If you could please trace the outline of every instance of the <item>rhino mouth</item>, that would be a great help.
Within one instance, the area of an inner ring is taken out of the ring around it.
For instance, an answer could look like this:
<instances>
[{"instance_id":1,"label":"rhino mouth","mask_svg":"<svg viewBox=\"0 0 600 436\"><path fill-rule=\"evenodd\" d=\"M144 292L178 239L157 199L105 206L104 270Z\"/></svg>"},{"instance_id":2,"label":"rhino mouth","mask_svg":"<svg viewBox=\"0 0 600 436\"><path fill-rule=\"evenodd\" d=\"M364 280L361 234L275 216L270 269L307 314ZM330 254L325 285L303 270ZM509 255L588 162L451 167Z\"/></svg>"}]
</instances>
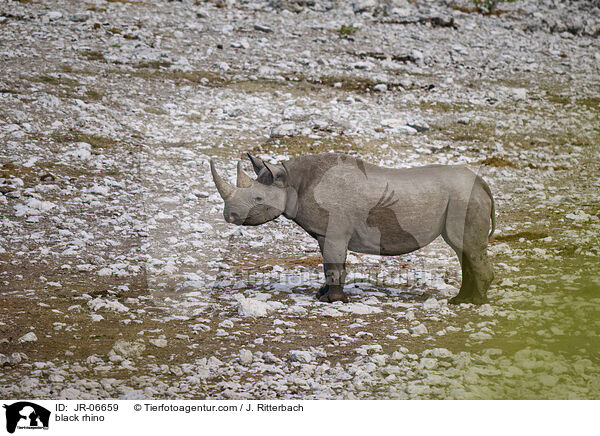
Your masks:
<instances>
[{"instance_id":1,"label":"rhino mouth","mask_svg":"<svg viewBox=\"0 0 600 436\"><path fill-rule=\"evenodd\" d=\"M280 213L276 208L270 207L266 207L262 205L253 207L249 212L247 216L243 221L242 225L255 226L263 224L276 218Z\"/></svg>"}]
</instances>

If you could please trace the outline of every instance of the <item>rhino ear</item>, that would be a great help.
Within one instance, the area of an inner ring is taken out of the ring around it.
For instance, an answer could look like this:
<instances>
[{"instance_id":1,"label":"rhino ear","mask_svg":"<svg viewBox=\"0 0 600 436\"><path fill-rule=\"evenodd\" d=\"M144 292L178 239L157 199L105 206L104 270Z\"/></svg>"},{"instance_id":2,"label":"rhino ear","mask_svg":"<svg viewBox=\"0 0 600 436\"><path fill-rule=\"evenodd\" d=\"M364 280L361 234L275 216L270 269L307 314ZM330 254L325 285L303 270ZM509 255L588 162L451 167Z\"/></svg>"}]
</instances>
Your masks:
<instances>
[{"instance_id":1,"label":"rhino ear","mask_svg":"<svg viewBox=\"0 0 600 436\"><path fill-rule=\"evenodd\" d=\"M248 153L247 154L247 155L251 162L254 170L257 176L259 175L261 171L265 168L265 165L263 161L258 158L254 157Z\"/></svg>"},{"instance_id":2,"label":"rhino ear","mask_svg":"<svg viewBox=\"0 0 600 436\"><path fill-rule=\"evenodd\" d=\"M269 185L273 184L274 185L282 188L287 186L287 173L284 167L277 165L273 165L266 162L263 162L267 171L265 174L265 184Z\"/></svg>"}]
</instances>

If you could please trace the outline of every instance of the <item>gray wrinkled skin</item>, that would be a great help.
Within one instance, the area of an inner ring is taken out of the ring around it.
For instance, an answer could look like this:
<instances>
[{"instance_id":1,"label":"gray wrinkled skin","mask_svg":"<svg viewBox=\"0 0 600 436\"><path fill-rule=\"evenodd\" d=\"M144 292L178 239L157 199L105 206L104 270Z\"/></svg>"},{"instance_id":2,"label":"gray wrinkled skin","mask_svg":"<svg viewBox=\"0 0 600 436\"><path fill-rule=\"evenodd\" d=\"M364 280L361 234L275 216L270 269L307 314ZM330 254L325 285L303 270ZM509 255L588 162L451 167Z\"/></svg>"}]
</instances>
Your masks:
<instances>
[{"instance_id":1,"label":"gray wrinkled skin","mask_svg":"<svg viewBox=\"0 0 600 436\"><path fill-rule=\"evenodd\" d=\"M403 169L382 168L342 154L329 153L295 158L278 165L269 164L249 155L258 180L251 180L238 165L237 188L220 178L211 160L211 170L218 190L225 202L224 217L227 222L239 225L258 225L274 219L282 214L295 222L317 240L322 254L326 283L316 295L322 301L348 301L343 289L346 275L345 264L348 250L366 254L397 255L409 253L425 246L441 235L456 253L461 264L463 281L458 295L452 299L452 303L469 302L480 304L487 301L487 290L493 279L493 270L487 255L488 238L494 232L495 218L494 202L489 188L483 179L464 167L435 165Z\"/></svg>"}]
</instances>

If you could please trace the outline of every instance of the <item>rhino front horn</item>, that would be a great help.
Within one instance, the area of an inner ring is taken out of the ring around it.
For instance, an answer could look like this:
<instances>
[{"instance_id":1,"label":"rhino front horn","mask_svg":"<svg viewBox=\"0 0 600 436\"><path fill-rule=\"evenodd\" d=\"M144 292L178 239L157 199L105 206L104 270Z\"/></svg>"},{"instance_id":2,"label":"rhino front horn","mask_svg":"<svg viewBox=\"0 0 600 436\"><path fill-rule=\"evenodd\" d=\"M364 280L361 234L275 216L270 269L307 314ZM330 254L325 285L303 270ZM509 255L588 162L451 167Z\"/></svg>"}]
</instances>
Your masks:
<instances>
[{"instance_id":1,"label":"rhino front horn","mask_svg":"<svg viewBox=\"0 0 600 436\"><path fill-rule=\"evenodd\" d=\"M234 193L236 188L223 179L217 172L213 161L210 159L210 166L212 175L217 189L222 198L226 200L231 197Z\"/></svg>"},{"instance_id":2,"label":"rhino front horn","mask_svg":"<svg viewBox=\"0 0 600 436\"><path fill-rule=\"evenodd\" d=\"M253 181L243 170L241 161L238 161L237 168L237 182L236 184L238 188L248 188L252 186Z\"/></svg>"}]
</instances>

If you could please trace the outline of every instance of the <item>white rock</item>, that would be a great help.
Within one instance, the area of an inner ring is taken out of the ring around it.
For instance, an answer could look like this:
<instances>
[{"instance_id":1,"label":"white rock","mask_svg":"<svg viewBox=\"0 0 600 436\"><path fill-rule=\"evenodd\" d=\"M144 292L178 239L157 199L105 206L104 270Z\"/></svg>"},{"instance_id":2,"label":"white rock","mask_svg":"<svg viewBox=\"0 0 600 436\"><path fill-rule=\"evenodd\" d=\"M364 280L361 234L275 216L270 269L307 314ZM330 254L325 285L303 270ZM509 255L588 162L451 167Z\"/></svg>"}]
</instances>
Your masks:
<instances>
[{"instance_id":1,"label":"white rock","mask_svg":"<svg viewBox=\"0 0 600 436\"><path fill-rule=\"evenodd\" d=\"M290 136L296 135L299 132L295 123L284 123L280 125L272 128L270 134L271 138Z\"/></svg>"},{"instance_id":2,"label":"white rock","mask_svg":"<svg viewBox=\"0 0 600 436\"><path fill-rule=\"evenodd\" d=\"M423 65L424 61L424 54L420 51L415 49L410 52L410 55L414 60L417 65Z\"/></svg>"},{"instance_id":3,"label":"white rock","mask_svg":"<svg viewBox=\"0 0 600 436\"><path fill-rule=\"evenodd\" d=\"M435 348L430 350L426 350L423 354L426 356L430 356L439 359L447 359L452 357L453 353L447 349L445 348Z\"/></svg>"},{"instance_id":4,"label":"white rock","mask_svg":"<svg viewBox=\"0 0 600 436\"><path fill-rule=\"evenodd\" d=\"M437 359L425 357L420 360L420 365L422 368L430 370L435 368L438 364Z\"/></svg>"},{"instance_id":5,"label":"white rock","mask_svg":"<svg viewBox=\"0 0 600 436\"><path fill-rule=\"evenodd\" d=\"M94 311L103 310L101 309L108 310L118 312L127 312L131 310L121 303L115 300L108 300L98 297L87 302L87 303L90 308Z\"/></svg>"},{"instance_id":6,"label":"white rock","mask_svg":"<svg viewBox=\"0 0 600 436\"><path fill-rule=\"evenodd\" d=\"M441 304L436 298L432 297L431 297L424 302L422 306L424 310L429 311L436 311L440 310L441 306Z\"/></svg>"},{"instance_id":7,"label":"white rock","mask_svg":"<svg viewBox=\"0 0 600 436\"><path fill-rule=\"evenodd\" d=\"M288 309L288 314L296 316L303 316L307 314L308 313L307 309L303 307L298 305L293 305L295 306L290 306Z\"/></svg>"},{"instance_id":8,"label":"white rock","mask_svg":"<svg viewBox=\"0 0 600 436\"><path fill-rule=\"evenodd\" d=\"M321 315L328 317L336 317L343 316L343 313L336 309L332 307L326 307L321 313Z\"/></svg>"},{"instance_id":9,"label":"white rock","mask_svg":"<svg viewBox=\"0 0 600 436\"><path fill-rule=\"evenodd\" d=\"M238 305L238 315L246 317L264 317L275 310L270 304L257 300L243 297L242 295L237 298L239 304Z\"/></svg>"},{"instance_id":10,"label":"white rock","mask_svg":"<svg viewBox=\"0 0 600 436\"><path fill-rule=\"evenodd\" d=\"M111 350L117 355L127 358L135 357L139 357L147 347L144 344L139 342L131 342L120 339L115 342Z\"/></svg>"},{"instance_id":11,"label":"white rock","mask_svg":"<svg viewBox=\"0 0 600 436\"><path fill-rule=\"evenodd\" d=\"M158 338L154 339L150 339L148 342L153 345L159 348L163 348L167 346L168 343L166 339L162 338Z\"/></svg>"},{"instance_id":12,"label":"white rock","mask_svg":"<svg viewBox=\"0 0 600 436\"><path fill-rule=\"evenodd\" d=\"M239 354L240 362L246 365L252 363L253 359L253 354L249 350L243 349L239 351Z\"/></svg>"},{"instance_id":13,"label":"white rock","mask_svg":"<svg viewBox=\"0 0 600 436\"><path fill-rule=\"evenodd\" d=\"M387 360L387 356L382 354L375 354L370 357L370 360L374 363L379 366L383 366L385 365Z\"/></svg>"},{"instance_id":14,"label":"white rock","mask_svg":"<svg viewBox=\"0 0 600 436\"><path fill-rule=\"evenodd\" d=\"M590 221L592 218L592 216L581 210L580 210L573 213L570 213L565 216L567 218L574 221L576 223L581 223Z\"/></svg>"},{"instance_id":15,"label":"white rock","mask_svg":"<svg viewBox=\"0 0 600 436\"><path fill-rule=\"evenodd\" d=\"M403 360L405 356L404 353L403 353L399 351L394 351L391 356L391 359L394 360L399 361Z\"/></svg>"},{"instance_id":16,"label":"white rock","mask_svg":"<svg viewBox=\"0 0 600 436\"><path fill-rule=\"evenodd\" d=\"M352 8L354 12L354 13L358 13L370 11L374 9L377 5L377 1L375 0L356 0L352 2Z\"/></svg>"},{"instance_id":17,"label":"white rock","mask_svg":"<svg viewBox=\"0 0 600 436\"><path fill-rule=\"evenodd\" d=\"M18 342L21 343L30 342L34 342L38 340L37 336L33 332L29 332L27 333L18 339Z\"/></svg>"},{"instance_id":18,"label":"white rock","mask_svg":"<svg viewBox=\"0 0 600 436\"><path fill-rule=\"evenodd\" d=\"M423 335L428 333L428 331L427 327L423 324L417 324L419 325L410 328L409 330L411 334L416 335Z\"/></svg>"},{"instance_id":19,"label":"white rock","mask_svg":"<svg viewBox=\"0 0 600 436\"><path fill-rule=\"evenodd\" d=\"M217 326L224 328L231 328L235 325L234 324L231 320L227 319L223 321Z\"/></svg>"},{"instance_id":20,"label":"white rock","mask_svg":"<svg viewBox=\"0 0 600 436\"><path fill-rule=\"evenodd\" d=\"M55 20L60 19L63 15L61 12L57 11L50 11L45 15L51 20Z\"/></svg>"},{"instance_id":21,"label":"white rock","mask_svg":"<svg viewBox=\"0 0 600 436\"><path fill-rule=\"evenodd\" d=\"M381 313L382 309L378 307L374 306L370 306L363 303L348 303L339 307L339 310L344 312L356 314L361 315L376 313Z\"/></svg>"},{"instance_id":22,"label":"white rock","mask_svg":"<svg viewBox=\"0 0 600 436\"><path fill-rule=\"evenodd\" d=\"M484 332L476 332L469 335L469 336L471 339L480 341L492 339L492 335L488 333Z\"/></svg>"},{"instance_id":23,"label":"white rock","mask_svg":"<svg viewBox=\"0 0 600 436\"><path fill-rule=\"evenodd\" d=\"M290 350L289 355L290 361L292 361L304 363L310 363L314 358L314 356L309 351L297 350Z\"/></svg>"},{"instance_id":24,"label":"white rock","mask_svg":"<svg viewBox=\"0 0 600 436\"><path fill-rule=\"evenodd\" d=\"M98 185L96 184L89 188L88 192L99 195L107 195L110 191L109 187L104 185Z\"/></svg>"}]
</instances>

